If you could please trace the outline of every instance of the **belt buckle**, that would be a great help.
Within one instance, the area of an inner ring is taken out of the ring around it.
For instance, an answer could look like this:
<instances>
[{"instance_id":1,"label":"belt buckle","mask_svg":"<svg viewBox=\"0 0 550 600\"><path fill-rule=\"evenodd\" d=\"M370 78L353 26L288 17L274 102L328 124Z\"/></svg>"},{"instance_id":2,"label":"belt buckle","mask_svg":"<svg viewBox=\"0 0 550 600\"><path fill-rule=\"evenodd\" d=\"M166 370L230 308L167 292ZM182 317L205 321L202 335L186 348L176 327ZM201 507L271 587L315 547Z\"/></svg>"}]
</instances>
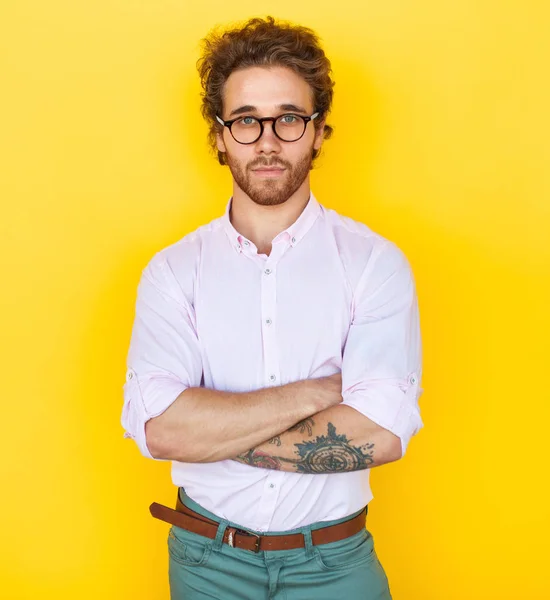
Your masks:
<instances>
[{"instance_id":1,"label":"belt buckle","mask_svg":"<svg viewBox=\"0 0 550 600\"><path fill-rule=\"evenodd\" d=\"M258 553L260 550L260 544L261 536L259 535L246 530L240 529L236 529L235 531L242 534L246 534L247 535L256 537L255 545L253 549L251 551Z\"/></svg>"}]
</instances>

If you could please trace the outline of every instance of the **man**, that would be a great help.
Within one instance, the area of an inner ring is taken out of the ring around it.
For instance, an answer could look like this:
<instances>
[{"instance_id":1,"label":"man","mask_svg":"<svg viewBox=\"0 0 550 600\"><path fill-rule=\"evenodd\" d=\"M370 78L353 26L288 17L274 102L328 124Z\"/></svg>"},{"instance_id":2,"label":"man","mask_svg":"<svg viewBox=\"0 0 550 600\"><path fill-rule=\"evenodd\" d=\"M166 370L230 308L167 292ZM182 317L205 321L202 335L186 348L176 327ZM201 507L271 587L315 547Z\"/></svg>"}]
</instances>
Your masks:
<instances>
[{"instance_id":1,"label":"man","mask_svg":"<svg viewBox=\"0 0 550 600\"><path fill-rule=\"evenodd\" d=\"M408 261L397 246L360 223L321 206L311 192L309 174L323 141L332 131L326 120L332 101L331 67L313 31L267 18L207 38L199 67L204 90L202 111L210 126L210 139L222 165L228 165L233 177L233 192L223 215L158 252L144 269L138 288L135 319L129 351L122 425L147 458L172 462L172 480L179 490L175 510L153 502L151 514L172 524L168 537L170 590L172 599L317 599L377 600L391 598L387 577L376 554L365 520L370 499L369 469L401 458L411 437L423 426L418 409L421 372L421 342L415 285Z\"/></svg>"}]
</instances>

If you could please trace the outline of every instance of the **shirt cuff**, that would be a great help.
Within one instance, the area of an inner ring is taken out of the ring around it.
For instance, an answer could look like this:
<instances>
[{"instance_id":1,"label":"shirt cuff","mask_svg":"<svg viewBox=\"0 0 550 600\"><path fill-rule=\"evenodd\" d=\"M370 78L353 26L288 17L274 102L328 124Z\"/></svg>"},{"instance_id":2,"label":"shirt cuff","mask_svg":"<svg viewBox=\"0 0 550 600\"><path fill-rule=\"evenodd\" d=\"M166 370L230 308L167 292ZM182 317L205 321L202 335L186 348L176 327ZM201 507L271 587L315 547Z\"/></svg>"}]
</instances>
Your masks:
<instances>
[{"instance_id":1,"label":"shirt cuff","mask_svg":"<svg viewBox=\"0 0 550 600\"><path fill-rule=\"evenodd\" d=\"M403 457L411 437L417 433L423 426L418 407L418 399L424 390L420 388L416 373L412 373L407 379L405 385L400 381L370 384L365 387L356 386L344 392L342 404L353 408L377 424L400 438Z\"/></svg>"},{"instance_id":2,"label":"shirt cuff","mask_svg":"<svg viewBox=\"0 0 550 600\"><path fill-rule=\"evenodd\" d=\"M147 421L163 413L188 386L177 380L171 379L164 376L160 382L149 377L145 382L139 383L137 374L133 368L127 368L126 381L123 387L124 401L121 423L125 431L122 437L133 439L144 456L159 461L167 462L168 459L155 458L151 453L147 445L145 426ZM153 399L149 404L151 408L147 410L143 399L142 388L143 384L147 389L147 395Z\"/></svg>"}]
</instances>

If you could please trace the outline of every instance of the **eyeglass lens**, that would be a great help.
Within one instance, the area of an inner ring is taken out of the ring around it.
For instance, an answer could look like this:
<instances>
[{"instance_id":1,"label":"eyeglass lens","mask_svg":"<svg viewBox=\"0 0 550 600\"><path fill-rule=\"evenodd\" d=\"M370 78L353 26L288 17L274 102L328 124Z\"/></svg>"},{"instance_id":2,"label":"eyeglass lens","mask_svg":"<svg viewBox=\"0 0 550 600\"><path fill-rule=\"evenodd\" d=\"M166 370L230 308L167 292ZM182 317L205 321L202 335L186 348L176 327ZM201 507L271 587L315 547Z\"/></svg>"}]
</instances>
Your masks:
<instances>
[{"instance_id":1,"label":"eyeglass lens","mask_svg":"<svg viewBox=\"0 0 550 600\"><path fill-rule=\"evenodd\" d=\"M273 125L276 133L283 141L294 141L300 138L304 132L306 123L299 115L283 115L273 122ZM261 126L258 120L253 117L244 117L232 123L231 132L236 141L243 143L250 143L255 141L260 137L261 131Z\"/></svg>"}]
</instances>

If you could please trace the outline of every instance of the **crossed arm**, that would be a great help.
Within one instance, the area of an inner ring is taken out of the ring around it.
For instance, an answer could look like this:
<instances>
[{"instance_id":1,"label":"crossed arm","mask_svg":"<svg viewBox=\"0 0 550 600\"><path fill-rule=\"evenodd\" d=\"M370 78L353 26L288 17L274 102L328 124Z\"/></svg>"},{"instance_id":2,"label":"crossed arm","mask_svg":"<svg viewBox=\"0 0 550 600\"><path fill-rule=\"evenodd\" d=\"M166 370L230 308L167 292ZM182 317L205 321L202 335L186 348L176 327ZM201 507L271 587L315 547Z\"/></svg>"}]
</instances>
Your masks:
<instances>
[{"instance_id":1,"label":"crossed arm","mask_svg":"<svg viewBox=\"0 0 550 600\"><path fill-rule=\"evenodd\" d=\"M365 469L398 460L410 438L422 427L417 405L421 370L421 344L418 309L414 280L406 257L394 244L387 242L381 246L367 264L355 289L354 313L342 354L341 372L346 374L342 390L351 400L350 405L338 404L322 410L293 401L298 390L290 391L283 386L244 393L218 392L200 387L202 371L201 350L193 323L193 307L186 297L175 292L179 286L168 278L171 269L155 262L148 266L139 284L136 313L127 363L129 368L124 389L125 399L121 419L127 436L135 439L143 454L150 458L188 462L209 462L228 459L252 466L301 473L335 473ZM367 412L380 422L392 424L393 433L363 415Z\"/></svg>"},{"instance_id":2,"label":"crossed arm","mask_svg":"<svg viewBox=\"0 0 550 600\"><path fill-rule=\"evenodd\" d=\"M284 432L247 451L236 456L232 460L256 467L292 472L313 474L346 472L370 468L398 460L401 456L401 447L400 438L375 423L351 407L344 405L336 405L306 418Z\"/></svg>"}]
</instances>

